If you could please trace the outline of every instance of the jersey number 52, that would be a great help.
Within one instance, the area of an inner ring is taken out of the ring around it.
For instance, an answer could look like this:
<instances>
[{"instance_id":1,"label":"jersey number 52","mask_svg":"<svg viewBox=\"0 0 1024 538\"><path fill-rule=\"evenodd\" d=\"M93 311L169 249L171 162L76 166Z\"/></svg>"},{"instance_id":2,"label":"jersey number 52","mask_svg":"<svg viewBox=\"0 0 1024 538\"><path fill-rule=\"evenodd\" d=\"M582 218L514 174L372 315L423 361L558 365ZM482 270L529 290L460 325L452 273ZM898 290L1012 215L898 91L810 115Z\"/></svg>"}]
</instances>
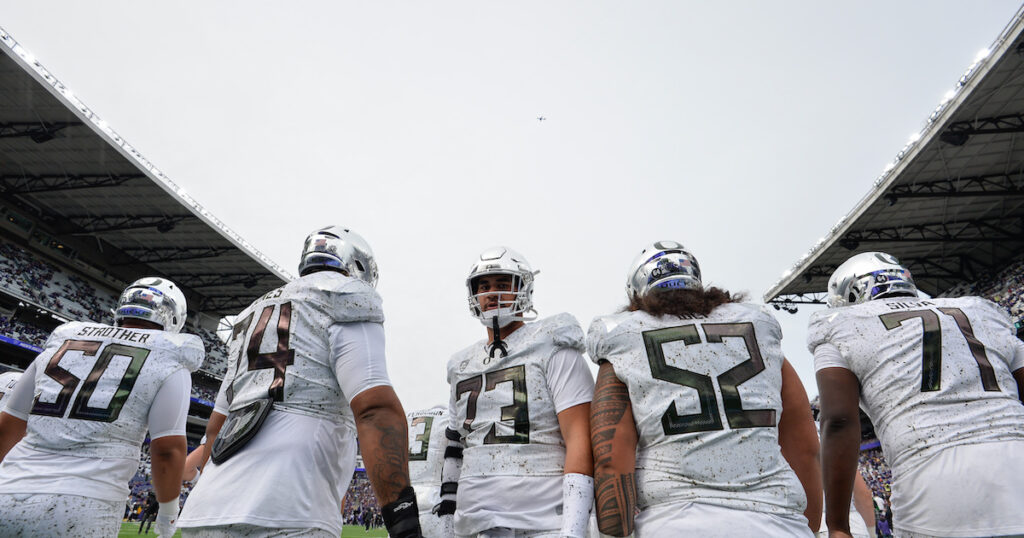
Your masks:
<instances>
[{"instance_id":1,"label":"jersey number 52","mask_svg":"<svg viewBox=\"0 0 1024 538\"><path fill-rule=\"evenodd\" d=\"M666 343L682 341L686 346L703 343L696 324L646 331L642 333L653 378L696 389L700 405L700 413L679 416L674 400L662 416L663 432L667 435L691 433L724 429L720 416L714 385L710 376L672 366L667 364L663 347ZM724 337L738 337L744 340L749 358L717 376L727 420L730 428L771 427L776 425L775 409L744 410L737 386L765 370L765 366L757 344L753 325L749 323L702 324L707 344L722 343Z\"/></svg>"}]
</instances>

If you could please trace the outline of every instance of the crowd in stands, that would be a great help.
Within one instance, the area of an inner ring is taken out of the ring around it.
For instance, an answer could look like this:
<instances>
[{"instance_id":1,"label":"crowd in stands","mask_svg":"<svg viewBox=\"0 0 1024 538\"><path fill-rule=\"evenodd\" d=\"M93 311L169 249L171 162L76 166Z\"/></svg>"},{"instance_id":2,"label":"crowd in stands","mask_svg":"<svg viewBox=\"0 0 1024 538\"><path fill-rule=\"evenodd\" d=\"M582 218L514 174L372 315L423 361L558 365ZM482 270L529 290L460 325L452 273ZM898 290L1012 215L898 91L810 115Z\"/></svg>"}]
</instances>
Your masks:
<instances>
[{"instance_id":1,"label":"crowd in stands","mask_svg":"<svg viewBox=\"0 0 1024 538\"><path fill-rule=\"evenodd\" d=\"M130 521L138 520L145 506L148 493L154 489L151 483L151 459L148 438L142 447L139 467L129 483L129 495L126 501L126 519ZM179 505L183 505L191 490L191 485L182 488L179 500ZM194 450L195 446L189 446L188 451Z\"/></svg>"},{"instance_id":2,"label":"crowd in stands","mask_svg":"<svg viewBox=\"0 0 1024 538\"><path fill-rule=\"evenodd\" d=\"M361 525L366 529L379 527L383 526L383 521L377 500L365 472L356 470L345 496L343 506L343 520L346 525Z\"/></svg>"},{"instance_id":3,"label":"crowd in stands","mask_svg":"<svg viewBox=\"0 0 1024 538\"><path fill-rule=\"evenodd\" d=\"M980 296L989 299L1003 306L1008 312L1015 323L1024 322L1024 254L1003 269L993 274L986 275L974 282L959 284L939 296L943 297Z\"/></svg>"},{"instance_id":4,"label":"crowd in stands","mask_svg":"<svg viewBox=\"0 0 1024 538\"><path fill-rule=\"evenodd\" d=\"M223 378L226 372L227 366L227 347L214 332L201 327L191 326L186 326L185 331L197 335L202 339L206 352L206 359L199 369L208 373L217 378Z\"/></svg>"},{"instance_id":5,"label":"crowd in stands","mask_svg":"<svg viewBox=\"0 0 1024 538\"><path fill-rule=\"evenodd\" d=\"M875 509L876 531L881 537L891 536L891 520L890 487L892 475L891 470L887 464L880 448L873 448L860 452L858 467L861 474L872 492L873 502Z\"/></svg>"},{"instance_id":6,"label":"crowd in stands","mask_svg":"<svg viewBox=\"0 0 1024 538\"><path fill-rule=\"evenodd\" d=\"M192 387L192 397L212 403L215 402L216 396L219 389L217 388L213 388L197 383L194 380Z\"/></svg>"},{"instance_id":7,"label":"crowd in stands","mask_svg":"<svg viewBox=\"0 0 1024 538\"><path fill-rule=\"evenodd\" d=\"M0 285L16 294L31 300L70 319L108 322L117 298L110 292L98 289L76 275L65 273L55 266L31 254L27 251L13 244L4 242L0 244Z\"/></svg>"},{"instance_id":8,"label":"crowd in stands","mask_svg":"<svg viewBox=\"0 0 1024 538\"><path fill-rule=\"evenodd\" d=\"M0 334L41 348L49 334L49 331L21 321L0 315Z\"/></svg>"},{"instance_id":9,"label":"crowd in stands","mask_svg":"<svg viewBox=\"0 0 1024 538\"><path fill-rule=\"evenodd\" d=\"M0 289L72 320L108 323L112 322L112 311L117 301L117 295L110 291L99 289L80 277L65 271L12 243L0 241ZM206 349L207 357L201 369L219 379L226 372L227 349L214 332L191 324L185 327L185 331L200 336ZM0 333L33 345L41 346L49 332L23 322L0 317Z\"/></svg>"}]
</instances>

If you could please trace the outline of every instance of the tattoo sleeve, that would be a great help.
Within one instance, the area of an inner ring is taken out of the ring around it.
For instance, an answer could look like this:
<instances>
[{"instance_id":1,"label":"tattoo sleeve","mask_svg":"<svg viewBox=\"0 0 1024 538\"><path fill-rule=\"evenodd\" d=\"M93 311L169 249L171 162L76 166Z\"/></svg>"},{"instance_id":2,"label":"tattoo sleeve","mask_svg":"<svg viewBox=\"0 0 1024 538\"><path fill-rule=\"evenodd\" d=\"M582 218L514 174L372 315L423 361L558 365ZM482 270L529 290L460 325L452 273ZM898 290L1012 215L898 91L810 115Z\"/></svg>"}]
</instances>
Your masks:
<instances>
[{"instance_id":1,"label":"tattoo sleeve","mask_svg":"<svg viewBox=\"0 0 1024 538\"><path fill-rule=\"evenodd\" d=\"M405 417L385 408L374 412L367 420L357 423L358 433L368 477L381 506L397 500L400 492L410 484L408 468L408 437Z\"/></svg>"},{"instance_id":2,"label":"tattoo sleeve","mask_svg":"<svg viewBox=\"0 0 1024 538\"><path fill-rule=\"evenodd\" d=\"M599 529L602 533L614 536L625 536L633 532L637 493L635 479L635 455L637 435L627 388L616 376L610 363L604 362L601 366L598 374L594 396L591 406L591 436L595 467L595 496Z\"/></svg>"}]
</instances>

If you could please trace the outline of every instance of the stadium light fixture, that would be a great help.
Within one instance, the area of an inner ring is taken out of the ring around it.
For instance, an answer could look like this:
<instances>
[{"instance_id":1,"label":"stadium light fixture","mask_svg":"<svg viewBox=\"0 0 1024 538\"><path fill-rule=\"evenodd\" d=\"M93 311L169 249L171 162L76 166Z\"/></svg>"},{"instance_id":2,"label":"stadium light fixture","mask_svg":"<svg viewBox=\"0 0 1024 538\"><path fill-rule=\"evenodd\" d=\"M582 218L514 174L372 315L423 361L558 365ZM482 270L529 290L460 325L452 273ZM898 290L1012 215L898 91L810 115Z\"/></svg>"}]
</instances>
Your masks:
<instances>
[{"instance_id":1,"label":"stadium light fixture","mask_svg":"<svg viewBox=\"0 0 1024 538\"><path fill-rule=\"evenodd\" d=\"M969 133L950 131L945 131L939 135L940 141L958 147L966 144L970 137Z\"/></svg>"},{"instance_id":2,"label":"stadium light fixture","mask_svg":"<svg viewBox=\"0 0 1024 538\"><path fill-rule=\"evenodd\" d=\"M848 250L853 251L859 247L859 241L855 239L847 238L842 238L839 242L840 246Z\"/></svg>"}]
</instances>

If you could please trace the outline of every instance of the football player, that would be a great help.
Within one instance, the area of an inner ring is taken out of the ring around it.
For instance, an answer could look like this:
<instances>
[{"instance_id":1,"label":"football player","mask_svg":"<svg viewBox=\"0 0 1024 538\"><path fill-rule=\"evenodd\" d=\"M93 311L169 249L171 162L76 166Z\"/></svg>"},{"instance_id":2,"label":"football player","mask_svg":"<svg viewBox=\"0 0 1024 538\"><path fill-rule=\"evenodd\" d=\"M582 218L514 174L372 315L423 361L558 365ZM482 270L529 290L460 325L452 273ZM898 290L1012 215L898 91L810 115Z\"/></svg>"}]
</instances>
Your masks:
<instances>
[{"instance_id":1,"label":"football player","mask_svg":"<svg viewBox=\"0 0 1024 538\"><path fill-rule=\"evenodd\" d=\"M812 536L820 521L822 496L817 437L806 393L793 367L782 357L780 325L764 307L750 304L716 287L703 287L698 261L679 242L663 241L647 246L631 265L626 288L629 304L623 312L594 319L587 336L588 355L599 365L591 422L599 529L604 533L621 537L635 531L637 536L780 536Z\"/></svg>"},{"instance_id":2,"label":"football player","mask_svg":"<svg viewBox=\"0 0 1024 538\"><path fill-rule=\"evenodd\" d=\"M452 356L446 369L450 389L448 440L438 511L444 518L453 513L455 533L461 536L585 536L593 499L592 463L589 439L589 405L593 391L593 378L583 358L583 333L574 317L564 313L537 321L532 300L535 273L522 255L504 246L485 250L472 266L466 282L471 313L484 324L488 336Z\"/></svg>"},{"instance_id":3,"label":"football player","mask_svg":"<svg viewBox=\"0 0 1024 538\"><path fill-rule=\"evenodd\" d=\"M1024 412L1019 391L1024 382L1024 343L1017 339L1007 313L992 302L976 297L920 299L910 272L891 255L870 251L852 257L836 269L828 281L828 310L815 313L809 321L808 347L814 354L821 405L826 518L831 536L849 536L848 512L860 438L859 401L873 424L892 472L893 523L899 536L989 536L1023 534L1024 459L1011 455L1024 454Z\"/></svg>"},{"instance_id":4,"label":"football player","mask_svg":"<svg viewBox=\"0 0 1024 538\"><path fill-rule=\"evenodd\" d=\"M342 529L341 503L355 469L357 432L370 481L381 504L385 523L392 538L420 536L416 498L409 479L407 431L403 408L391 386L385 364L382 302L374 288L379 274L371 248L361 236L338 225L316 230L306 238L299 263L299 278L262 296L239 314L229 344L229 364L206 433L211 459L187 501L179 521L184 536L338 536Z\"/></svg>"},{"instance_id":5,"label":"football player","mask_svg":"<svg viewBox=\"0 0 1024 538\"><path fill-rule=\"evenodd\" d=\"M11 393L23 373L16 371L8 371L6 372L0 373L0 410L2 410L10 393Z\"/></svg>"},{"instance_id":6,"label":"football player","mask_svg":"<svg viewBox=\"0 0 1024 538\"><path fill-rule=\"evenodd\" d=\"M425 538L440 538L451 537L453 533L451 517L438 517L432 513L432 507L440 503L441 470L447 443L445 432L448 422L447 405L438 405L428 409L407 413L409 436L409 468L411 482L417 494L417 501L422 532Z\"/></svg>"},{"instance_id":7,"label":"football player","mask_svg":"<svg viewBox=\"0 0 1024 538\"><path fill-rule=\"evenodd\" d=\"M152 481L159 504L157 534L171 537L177 516L182 467L186 451L185 427L191 387L190 373L198 368L204 359L204 347L198 336L180 333L187 312L185 298L176 285L165 278L140 278L123 291L114 314L114 326L88 322L72 322L61 325L48 337L43 350L24 372L0 419L0 536L115 536L119 532L129 481L139 466L140 448L149 429Z\"/></svg>"}]
</instances>

